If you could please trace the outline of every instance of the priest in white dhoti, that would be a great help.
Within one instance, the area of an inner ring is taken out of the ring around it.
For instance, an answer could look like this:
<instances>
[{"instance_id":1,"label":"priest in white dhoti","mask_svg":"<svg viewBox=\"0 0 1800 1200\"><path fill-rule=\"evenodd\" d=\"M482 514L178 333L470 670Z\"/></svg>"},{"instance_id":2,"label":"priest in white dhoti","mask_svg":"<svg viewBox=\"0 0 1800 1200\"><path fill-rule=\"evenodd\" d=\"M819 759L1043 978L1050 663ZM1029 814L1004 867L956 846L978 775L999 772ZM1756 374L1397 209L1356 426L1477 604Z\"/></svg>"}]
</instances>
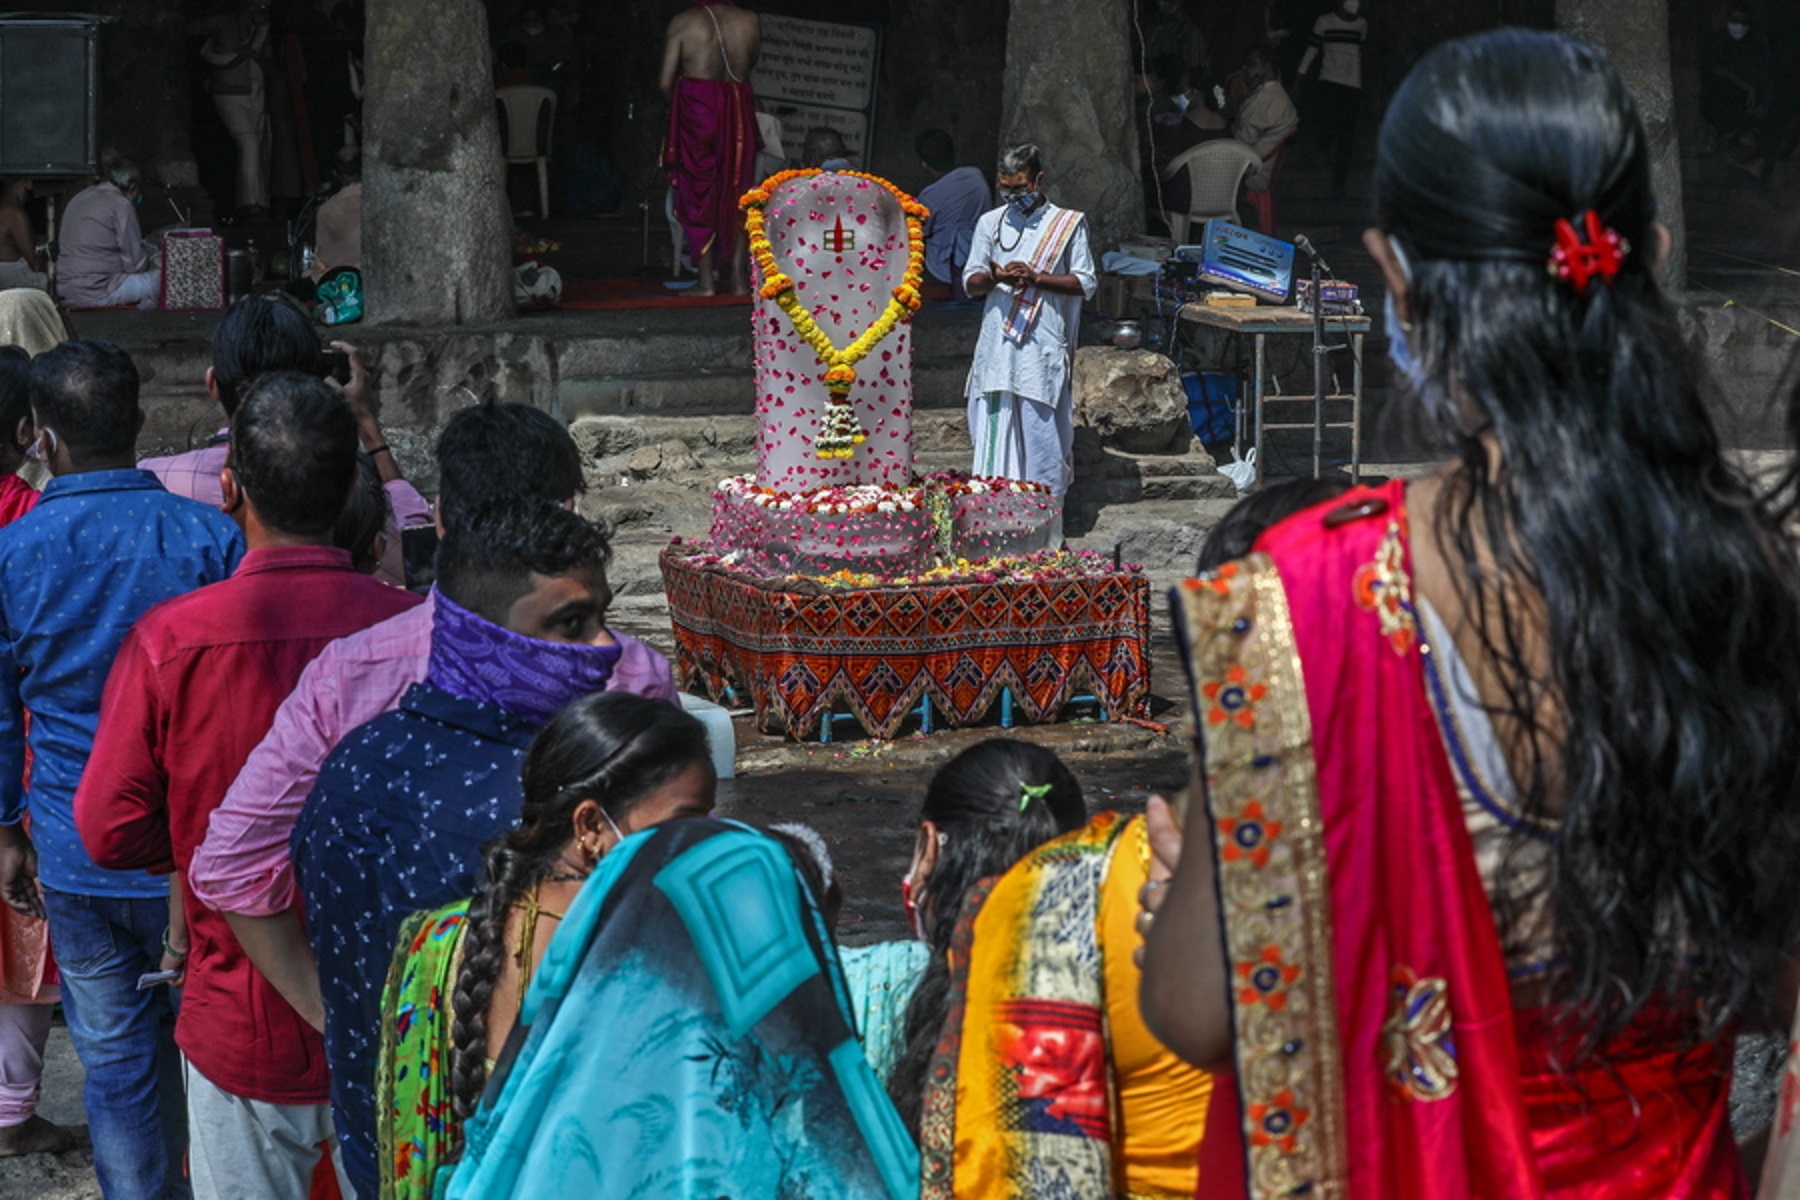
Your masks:
<instances>
[{"instance_id":1,"label":"priest in white dhoti","mask_svg":"<svg viewBox=\"0 0 1800 1200\"><path fill-rule=\"evenodd\" d=\"M1056 495L1058 515L1050 530L1050 547L1062 545L1062 503L1073 476L1072 358L1083 300L1094 295L1097 283L1084 214L1055 205L1041 192L1044 174L1039 149L1028 143L1005 150L998 165L997 188L1005 203L977 221L963 278L969 296L986 298L981 331L966 389L974 454L973 473L1045 483Z\"/></svg>"}]
</instances>

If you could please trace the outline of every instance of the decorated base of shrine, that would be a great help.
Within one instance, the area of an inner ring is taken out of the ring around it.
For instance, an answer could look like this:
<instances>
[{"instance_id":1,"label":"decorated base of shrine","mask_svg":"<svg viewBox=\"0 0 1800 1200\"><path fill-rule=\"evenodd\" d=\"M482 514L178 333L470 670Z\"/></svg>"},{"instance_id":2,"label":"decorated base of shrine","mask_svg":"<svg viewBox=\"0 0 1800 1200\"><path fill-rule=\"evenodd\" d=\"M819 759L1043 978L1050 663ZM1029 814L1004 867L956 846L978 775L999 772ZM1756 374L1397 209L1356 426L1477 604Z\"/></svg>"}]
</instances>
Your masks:
<instances>
[{"instance_id":1,"label":"decorated base of shrine","mask_svg":"<svg viewBox=\"0 0 1800 1200\"><path fill-rule=\"evenodd\" d=\"M1146 716L1150 684L1148 579L1139 568L1048 556L1041 567L1022 559L970 564L930 577L900 581L758 576L737 568L705 546L676 544L662 554L661 565L675 640L677 682L719 700L749 697L758 729L805 739L833 713L849 713L871 737L892 738L926 699L938 727L964 727L981 723L1006 695L1014 718L1030 723L1053 722L1070 700L1093 696L1107 719Z\"/></svg>"}]
</instances>

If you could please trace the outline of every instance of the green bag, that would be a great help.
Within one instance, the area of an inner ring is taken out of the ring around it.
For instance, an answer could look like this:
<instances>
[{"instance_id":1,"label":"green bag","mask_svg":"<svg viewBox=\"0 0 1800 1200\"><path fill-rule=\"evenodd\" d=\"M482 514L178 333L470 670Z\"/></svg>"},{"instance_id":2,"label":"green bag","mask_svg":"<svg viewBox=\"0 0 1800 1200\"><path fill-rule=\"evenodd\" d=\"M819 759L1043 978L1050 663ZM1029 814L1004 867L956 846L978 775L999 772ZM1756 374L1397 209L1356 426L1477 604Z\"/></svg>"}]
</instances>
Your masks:
<instances>
[{"instance_id":1,"label":"green bag","mask_svg":"<svg viewBox=\"0 0 1800 1200\"><path fill-rule=\"evenodd\" d=\"M360 321L363 315L363 285L360 274L355 268L336 268L326 274L317 286L318 319L328 327Z\"/></svg>"}]
</instances>

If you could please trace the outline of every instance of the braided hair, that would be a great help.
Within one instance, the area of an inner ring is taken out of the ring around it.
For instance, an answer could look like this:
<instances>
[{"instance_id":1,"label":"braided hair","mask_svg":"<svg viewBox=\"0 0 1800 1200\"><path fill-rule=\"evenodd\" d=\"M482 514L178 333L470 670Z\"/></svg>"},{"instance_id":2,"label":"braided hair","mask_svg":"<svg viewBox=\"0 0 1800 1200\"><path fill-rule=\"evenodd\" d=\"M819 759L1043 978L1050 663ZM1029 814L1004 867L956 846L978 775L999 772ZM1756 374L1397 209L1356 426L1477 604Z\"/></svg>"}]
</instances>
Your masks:
<instances>
[{"instance_id":1,"label":"braided hair","mask_svg":"<svg viewBox=\"0 0 1800 1200\"><path fill-rule=\"evenodd\" d=\"M535 738L525 755L522 770L524 799L519 825L487 847L482 881L471 901L453 996L451 1087L455 1114L465 1120L474 1112L487 1079L488 1012L505 956L505 929L509 910L550 873L559 856L575 836L574 813L585 800L595 800L615 825L622 823L641 799L690 767L710 763L705 729L699 721L671 703L608 690L568 704Z\"/></svg>"},{"instance_id":2,"label":"braided hair","mask_svg":"<svg viewBox=\"0 0 1800 1200\"><path fill-rule=\"evenodd\" d=\"M924 1084L950 1005L950 977L947 953L968 890L982 880L1003 873L1037 846L1081 826L1088 818L1082 791L1072 773L1054 752L1035 744L1009 739L991 739L968 748L941 767L930 782L919 817L935 824L942 839L935 866L915 895L931 957L905 1011L902 1054L889 1077L889 1095L916 1139L919 1129Z\"/></svg>"}]
</instances>

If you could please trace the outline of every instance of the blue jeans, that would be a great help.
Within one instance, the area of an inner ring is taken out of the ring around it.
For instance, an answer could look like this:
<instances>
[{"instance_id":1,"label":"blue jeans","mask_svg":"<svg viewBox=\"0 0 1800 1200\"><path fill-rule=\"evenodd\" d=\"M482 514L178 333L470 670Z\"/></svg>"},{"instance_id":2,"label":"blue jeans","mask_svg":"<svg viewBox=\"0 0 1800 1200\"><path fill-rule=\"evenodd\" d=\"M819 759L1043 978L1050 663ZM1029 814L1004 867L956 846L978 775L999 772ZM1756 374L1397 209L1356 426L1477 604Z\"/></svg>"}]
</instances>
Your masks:
<instances>
[{"instance_id":1,"label":"blue jeans","mask_svg":"<svg viewBox=\"0 0 1800 1200\"><path fill-rule=\"evenodd\" d=\"M84 1069L84 1098L99 1185L107 1200L180 1200L191 1194L182 1169L187 1141L186 1110L180 1061L173 1037L175 1006L168 986L137 991L138 975L160 969L162 936L168 921L168 902L161 898L117 899L44 890L52 941L62 980L62 1002L71 1039Z\"/></svg>"}]
</instances>

